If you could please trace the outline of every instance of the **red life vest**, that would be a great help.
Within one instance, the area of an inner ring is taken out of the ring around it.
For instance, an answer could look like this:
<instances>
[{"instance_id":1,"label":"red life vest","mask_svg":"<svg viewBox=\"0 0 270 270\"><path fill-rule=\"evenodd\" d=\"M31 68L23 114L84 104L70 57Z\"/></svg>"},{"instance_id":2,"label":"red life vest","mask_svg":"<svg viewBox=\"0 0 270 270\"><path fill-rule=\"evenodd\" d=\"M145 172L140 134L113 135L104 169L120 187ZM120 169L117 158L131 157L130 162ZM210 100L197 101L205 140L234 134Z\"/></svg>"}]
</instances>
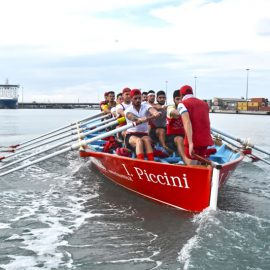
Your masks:
<instances>
[{"instance_id":1,"label":"red life vest","mask_svg":"<svg viewBox=\"0 0 270 270\"><path fill-rule=\"evenodd\" d=\"M182 120L180 115L178 118L168 118L167 116L166 121L167 131L167 135L183 135L185 134L183 125Z\"/></svg>"},{"instance_id":2,"label":"red life vest","mask_svg":"<svg viewBox=\"0 0 270 270\"><path fill-rule=\"evenodd\" d=\"M194 147L208 146L213 145L213 141L211 135L210 127L209 112L209 108L207 103L201 100L194 97L190 97L190 98L183 100L182 102L185 106L187 108L192 126L193 141ZM188 146L188 142L186 136L185 139L184 144Z\"/></svg>"}]
</instances>

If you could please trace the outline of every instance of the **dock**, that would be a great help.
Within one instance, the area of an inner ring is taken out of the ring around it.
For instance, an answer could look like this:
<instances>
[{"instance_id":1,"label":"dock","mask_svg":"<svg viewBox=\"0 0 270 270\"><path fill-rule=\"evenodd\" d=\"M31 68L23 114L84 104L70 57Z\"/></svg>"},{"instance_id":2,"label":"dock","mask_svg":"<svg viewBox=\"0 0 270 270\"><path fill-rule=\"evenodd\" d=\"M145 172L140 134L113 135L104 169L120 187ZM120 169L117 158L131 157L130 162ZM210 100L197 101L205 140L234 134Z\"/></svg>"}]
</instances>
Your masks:
<instances>
[{"instance_id":1,"label":"dock","mask_svg":"<svg viewBox=\"0 0 270 270\"><path fill-rule=\"evenodd\" d=\"M38 102L19 102L18 104L18 108L21 109L92 109L90 110L96 109L100 109L100 108L98 103L64 103Z\"/></svg>"}]
</instances>

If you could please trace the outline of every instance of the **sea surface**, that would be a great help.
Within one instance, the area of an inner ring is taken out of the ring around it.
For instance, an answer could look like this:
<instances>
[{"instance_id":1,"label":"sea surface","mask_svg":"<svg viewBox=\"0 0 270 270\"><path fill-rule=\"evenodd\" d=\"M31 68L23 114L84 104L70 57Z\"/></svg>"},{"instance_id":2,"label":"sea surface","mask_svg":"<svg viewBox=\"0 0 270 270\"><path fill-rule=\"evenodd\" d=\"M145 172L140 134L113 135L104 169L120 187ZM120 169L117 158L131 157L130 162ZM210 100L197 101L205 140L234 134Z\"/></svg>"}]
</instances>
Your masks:
<instances>
[{"instance_id":1,"label":"sea surface","mask_svg":"<svg viewBox=\"0 0 270 270\"><path fill-rule=\"evenodd\" d=\"M130 270L153 269L270 269L270 165L260 162L253 163L247 157L234 173L220 193L217 212L207 210L198 214L190 213L157 204L137 196L105 179L92 167L89 161L81 159L75 150L55 157L0 178L0 269L14 270L19 269L82 269L111 270L126 269ZM79 110L0 110L0 145L5 146L21 143L90 115L95 115L99 111ZM212 126L237 137L250 139L252 143L270 152L270 116L215 114L210 114ZM22 156L26 156L38 151L34 149ZM270 161L269 155L257 154ZM5 157L9 153L0 153ZM38 158L33 156L32 161Z\"/></svg>"}]
</instances>

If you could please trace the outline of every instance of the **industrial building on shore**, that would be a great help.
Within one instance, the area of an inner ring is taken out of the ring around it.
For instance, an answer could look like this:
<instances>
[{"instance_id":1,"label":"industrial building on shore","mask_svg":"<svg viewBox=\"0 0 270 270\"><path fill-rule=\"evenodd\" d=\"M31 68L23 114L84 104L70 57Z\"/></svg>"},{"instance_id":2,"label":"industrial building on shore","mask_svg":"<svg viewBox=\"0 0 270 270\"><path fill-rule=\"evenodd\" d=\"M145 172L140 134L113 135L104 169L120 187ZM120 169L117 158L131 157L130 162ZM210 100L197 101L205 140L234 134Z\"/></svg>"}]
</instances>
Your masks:
<instances>
[{"instance_id":1,"label":"industrial building on shore","mask_svg":"<svg viewBox=\"0 0 270 270\"><path fill-rule=\"evenodd\" d=\"M247 113L249 114L255 112L253 113L260 114L270 114L270 107L268 103L268 99L259 97L253 98L246 100L243 98L239 99L235 98L221 98L215 97L211 100L204 100L208 103L210 111L211 112L222 113Z\"/></svg>"}]
</instances>

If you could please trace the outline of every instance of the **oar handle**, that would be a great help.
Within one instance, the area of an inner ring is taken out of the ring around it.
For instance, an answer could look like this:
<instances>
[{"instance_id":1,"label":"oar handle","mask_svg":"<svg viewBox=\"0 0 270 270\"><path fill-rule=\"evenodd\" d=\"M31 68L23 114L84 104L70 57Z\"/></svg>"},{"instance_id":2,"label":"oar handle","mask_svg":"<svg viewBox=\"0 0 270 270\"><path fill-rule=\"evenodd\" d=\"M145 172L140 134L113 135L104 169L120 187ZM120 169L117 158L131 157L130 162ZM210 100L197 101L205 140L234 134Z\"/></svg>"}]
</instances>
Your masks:
<instances>
[{"instance_id":1,"label":"oar handle","mask_svg":"<svg viewBox=\"0 0 270 270\"><path fill-rule=\"evenodd\" d=\"M223 168L222 167L222 165L221 164L217 164L210 160L199 155L195 153L193 153L193 156L197 158L198 160L207 164L214 168L219 169Z\"/></svg>"}]
</instances>

